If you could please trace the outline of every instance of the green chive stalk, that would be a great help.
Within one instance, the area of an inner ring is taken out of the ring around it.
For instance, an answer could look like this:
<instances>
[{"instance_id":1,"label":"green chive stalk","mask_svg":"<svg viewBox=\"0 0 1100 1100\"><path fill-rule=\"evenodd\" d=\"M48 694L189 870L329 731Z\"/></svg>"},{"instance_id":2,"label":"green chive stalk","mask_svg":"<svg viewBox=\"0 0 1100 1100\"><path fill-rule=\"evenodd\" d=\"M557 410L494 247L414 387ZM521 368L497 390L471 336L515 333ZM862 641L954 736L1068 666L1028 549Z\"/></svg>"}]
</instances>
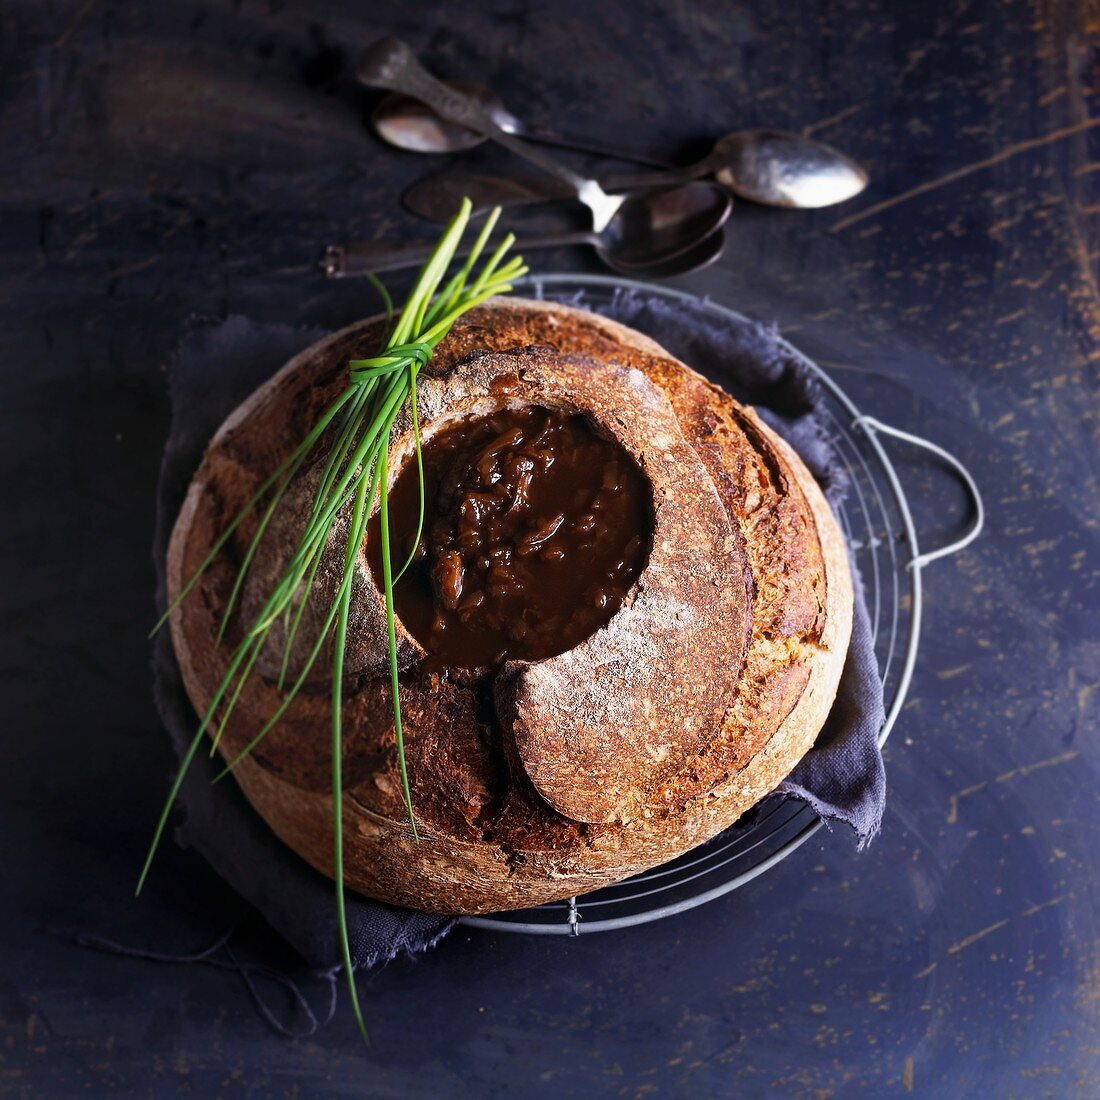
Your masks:
<instances>
[{"instance_id":1,"label":"green chive stalk","mask_svg":"<svg viewBox=\"0 0 1100 1100\"><path fill-rule=\"evenodd\" d=\"M489 216L460 270L444 282L468 225L472 207L465 198L421 272L395 324L389 295L373 276L367 275L384 297L390 334L376 357L349 361L349 382L300 443L260 487L214 543L211 550L154 627L154 633L165 624L240 525L268 497L224 608L218 639L221 643L261 541L292 480L327 432L334 434L303 535L263 606L229 656L227 668L185 754L156 827L137 887L140 894L180 787L205 734L211 731L213 757L237 702L275 622L287 628L278 684L284 690L291 650L324 553L331 540L339 516L350 515L341 582L318 635L298 675L265 725L216 777L215 782L231 772L283 716L306 681L327 640L332 639L332 791L334 830L333 862L340 943L354 1013L363 1038L367 1038L353 973L345 904L342 813L342 726L343 672L356 561L376 499L380 515L381 557L395 732L403 795L414 840L419 840L407 770L401 714L393 587L413 559L423 530L424 482L416 388L417 376L459 317L494 295L506 293L527 270L520 257L505 258L515 239L509 233L475 272L499 216L499 208ZM388 503L388 455L394 423L405 407L410 409L420 487L419 518L412 551L396 573L391 554Z\"/></svg>"}]
</instances>

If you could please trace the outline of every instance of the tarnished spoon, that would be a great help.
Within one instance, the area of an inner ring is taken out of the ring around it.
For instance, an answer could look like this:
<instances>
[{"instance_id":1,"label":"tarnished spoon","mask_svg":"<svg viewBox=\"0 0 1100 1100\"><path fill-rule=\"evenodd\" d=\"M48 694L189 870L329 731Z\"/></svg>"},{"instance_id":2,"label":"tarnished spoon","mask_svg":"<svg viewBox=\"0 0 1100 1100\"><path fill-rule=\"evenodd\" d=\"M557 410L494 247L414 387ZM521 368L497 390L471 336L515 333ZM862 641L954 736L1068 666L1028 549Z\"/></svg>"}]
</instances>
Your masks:
<instances>
[{"instance_id":1,"label":"tarnished spoon","mask_svg":"<svg viewBox=\"0 0 1100 1100\"><path fill-rule=\"evenodd\" d=\"M652 155L530 126L513 115L490 89L475 82L456 81L446 85L474 101L503 133L532 141L657 167L659 172L608 177L600 182L606 190L631 190L712 176L740 197L760 204L792 208L817 208L842 202L860 193L867 186L868 174L858 163L830 145L805 136L783 131L757 129L732 132L717 140L708 155L690 166L678 167L664 163ZM371 118L377 133L391 145L416 152L445 153L471 148L487 139L474 129L442 119L430 106L407 95L392 94L382 99Z\"/></svg>"},{"instance_id":2,"label":"tarnished spoon","mask_svg":"<svg viewBox=\"0 0 1100 1100\"><path fill-rule=\"evenodd\" d=\"M591 244L605 265L620 273L634 278L669 278L704 268L718 259L724 247L724 232L720 229L675 251L645 253L637 250L635 242L622 243L621 235L626 229L613 223L605 232L584 231L530 236L517 241L513 249L518 255L540 249ZM380 273L421 265L430 257L434 246L414 245L403 243L370 242L360 244L327 246L321 262L322 269L330 279L359 275L366 271Z\"/></svg>"},{"instance_id":3,"label":"tarnished spoon","mask_svg":"<svg viewBox=\"0 0 1100 1100\"><path fill-rule=\"evenodd\" d=\"M402 202L410 212L432 221L445 222L453 215L455 194L469 197L476 213L496 206L513 207L537 204L570 197L572 193L564 183L547 176L492 174L455 165L427 175L413 182L402 195ZM853 191L854 177L836 170L837 162L824 162L816 172L793 170L788 160L769 155L767 150L777 148L778 140L759 145L747 144L742 149L741 170L752 186L732 186L727 175L732 170L727 163L720 168L720 180L739 194L761 200L767 195L769 205L805 208L828 205ZM677 177L667 173L608 176L600 181L605 190L616 191L657 186Z\"/></svg>"},{"instance_id":4,"label":"tarnished spoon","mask_svg":"<svg viewBox=\"0 0 1100 1100\"><path fill-rule=\"evenodd\" d=\"M478 103L436 79L421 66L411 49L398 38L385 38L375 43L364 52L357 67L357 76L364 84L399 92L425 103L446 121L471 129L496 142L565 184L573 196L589 208L592 216L592 229L598 233L609 227L613 219L621 215L634 227L646 226L649 234L666 233L662 212L653 210L653 196L647 192L633 196L609 193L596 181L579 175L555 159L502 130ZM731 203L728 191L719 185L700 180L674 184L661 193L661 210L675 213L682 207L689 208L692 218L705 220L711 233L723 224L730 213ZM693 238L697 240L707 235L700 230Z\"/></svg>"}]
</instances>

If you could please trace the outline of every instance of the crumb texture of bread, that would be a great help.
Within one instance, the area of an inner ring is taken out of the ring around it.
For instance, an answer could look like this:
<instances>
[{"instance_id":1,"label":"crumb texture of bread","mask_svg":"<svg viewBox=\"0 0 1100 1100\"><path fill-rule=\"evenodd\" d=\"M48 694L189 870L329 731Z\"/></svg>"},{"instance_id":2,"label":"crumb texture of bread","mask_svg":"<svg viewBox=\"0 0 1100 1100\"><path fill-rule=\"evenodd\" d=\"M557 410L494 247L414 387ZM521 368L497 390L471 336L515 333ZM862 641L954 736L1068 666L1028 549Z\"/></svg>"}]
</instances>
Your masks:
<instances>
[{"instance_id":1,"label":"crumb texture of bread","mask_svg":"<svg viewBox=\"0 0 1100 1100\"><path fill-rule=\"evenodd\" d=\"M509 661L489 677L425 674L420 643L397 622L406 755L420 840L413 840L402 798L389 683L384 604L363 547L357 560L344 687L344 851L346 884L363 894L406 907L450 913L482 913L543 903L596 889L666 861L723 830L777 786L813 743L832 705L849 642L853 596L845 543L821 491L796 454L754 414L643 335L589 311L508 297L491 301L465 316L440 345L417 384L421 426L425 439L463 417L488 414L506 405L544 405L582 415L628 452L652 488L652 546L636 584L609 623L571 650L538 662ZM376 348L385 323L376 317L350 326L301 353L230 415L210 444L177 519L168 551L168 594L174 599L233 517L346 383L346 361ZM323 656L283 716L234 773L247 798L279 837L321 872L332 874L332 823L329 661ZM206 709L225 671L231 646L217 642L220 619L256 524L244 521L171 620L172 639L188 694L199 713ZM319 475L317 464L301 471L265 534L228 629L229 643L247 627L296 546ZM284 638L274 629L227 723L219 750L228 761L250 742L283 700L277 683ZM347 528L336 525L288 663L299 670L339 584ZM404 414L393 429L392 477L414 453L413 425Z\"/></svg>"}]
</instances>

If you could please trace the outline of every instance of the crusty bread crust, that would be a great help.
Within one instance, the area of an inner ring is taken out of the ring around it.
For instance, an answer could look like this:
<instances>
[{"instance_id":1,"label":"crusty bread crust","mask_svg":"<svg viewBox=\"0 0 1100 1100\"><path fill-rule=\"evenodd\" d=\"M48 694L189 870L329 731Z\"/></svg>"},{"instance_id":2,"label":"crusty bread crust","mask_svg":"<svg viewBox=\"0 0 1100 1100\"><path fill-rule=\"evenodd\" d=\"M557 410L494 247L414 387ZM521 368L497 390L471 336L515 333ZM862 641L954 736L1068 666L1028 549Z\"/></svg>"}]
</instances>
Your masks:
<instances>
[{"instance_id":1,"label":"crusty bread crust","mask_svg":"<svg viewBox=\"0 0 1100 1100\"><path fill-rule=\"evenodd\" d=\"M530 905L588 891L665 861L724 829L777 786L812 744L834 699L851 630L852 588L844 540L820 489L796 455L759 418L641 334L605 318L559 305L508 298L488 303L464 318L437 350L420 388L425 432L484 404L495 378L508 371L523 380L518 400L559 400L585 412L632 451L669 507L646 570L622 612L572 654L501 672L495 688L426 680L415 672L419 646L402 630L402 706L420 843L412 840L400 795L388 678L378 674L383 646L378 593L364 559L355 591L356 623L345 702L345 876L349 887L396 904L445 912L484 912ZM168 598L174 598L238 508L343 385L346 359L375 349L383 325L377 317L336 333L296 357L229 417L212 441L176 522L168 552ZM247 797L279 836L316 868L331 874L332 839L328 686L322 670L235 774ZM251 531L246 523L172 620L172 637L191 702L205 710L225 667L225 648L215 645L219 613ZM273 681L253 676L222 739L221 752L229 759L255 734L281 698ZM692 630L664 637L654 654L675 661L676 678L657 676L653 662L622 639L656 636L656 601L679 595L687 613L700 615ZM274 549L257 563L255 585L274 575L293 531L265 539ZM617 681L601 671L606 660L633 651ZM398 424L394 448L399 457L411 447L407 424ZM580 714L588 740L570 741L570 716ZM676 505L699 518L696 535L679 520ZM562 693L583 700L561 719Z\"/></svg>"}]
</instances>

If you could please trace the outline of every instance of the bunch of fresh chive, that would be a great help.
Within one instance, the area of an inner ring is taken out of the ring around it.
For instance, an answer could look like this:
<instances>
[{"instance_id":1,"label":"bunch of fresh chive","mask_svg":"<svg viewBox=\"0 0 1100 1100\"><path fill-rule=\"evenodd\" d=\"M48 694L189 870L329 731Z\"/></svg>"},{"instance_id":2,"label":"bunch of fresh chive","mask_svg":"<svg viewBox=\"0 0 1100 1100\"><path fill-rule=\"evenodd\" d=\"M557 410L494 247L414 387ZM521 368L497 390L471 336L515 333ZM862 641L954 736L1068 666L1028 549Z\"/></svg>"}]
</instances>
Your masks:
<instances>
[{"instance_id":1,"label":"bunch of fresh chive","mask_svg":"<svg viewBox=\"0 0 1100 1100\"><path fill-rule=\"evenodd\" d=\"M232 652L228 665L185 755L156 828L137 888L140 892L182 781L204 736L222 710L211 740L213 756L241 693L275 623L282 622L286 633L278 686L285 688L290 653L325 550L340 517L350 515L341 582L303 667L269 720L216 778L229 773L277 723L300 690L328 639L332 638L332 784L334 827L334 867L339 932L352 1003L360 1029L366 1037L352 970L344 899L342 834L341 719L343 668L356 563L376 497L380 516L380 545L395 733L403 792L414 839L417 835L406 765L400 707L393 587L413 558L421 536L424 513L424 489L416 390L416 376L461 315L493 296L507 292L526 269L521 258L504 259L515 238L508 234L475 274L474 270L500 214L499 208L490 215L460 271L443 283L469 222L472 204L465 198L420 274L379 355L349 362L350 382L278 469L267 478L222 534L155 627L161 628L244 520L267 498L224 610L218 639L221 643L258 546L290 483L326 433L334 436L303 535L262 608ZM420 482L420 517L411 553L395 575L391 558L387 464L393 424L407 403L410 410ZM381 291L392 323L392 305L384 288L368 275Z\"/></svg>"}]
</instances>

